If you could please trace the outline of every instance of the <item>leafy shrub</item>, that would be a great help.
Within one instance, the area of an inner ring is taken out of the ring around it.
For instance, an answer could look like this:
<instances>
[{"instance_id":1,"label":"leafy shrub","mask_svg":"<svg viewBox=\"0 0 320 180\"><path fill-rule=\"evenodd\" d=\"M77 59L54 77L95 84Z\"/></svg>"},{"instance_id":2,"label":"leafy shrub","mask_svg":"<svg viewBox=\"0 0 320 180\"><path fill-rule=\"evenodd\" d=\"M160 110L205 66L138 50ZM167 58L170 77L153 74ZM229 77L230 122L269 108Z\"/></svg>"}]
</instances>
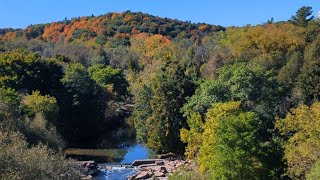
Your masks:
<instances>
[{"instance_id":1,"label":"leafy shrub","mask_svg":"<svg viewBox=\"0 0 320 180\"><path fill-rule=\"evenodd\" d=\"M0 135L0 179L6 180L25 179L78 179L80 178L79 174L74 167L74 162L71 160L65 160L64 156L49 149L43 145L39 145L28 148L28 144L23 136L19 133L11 131L4 130L1 126Z\"/></svg>"},{"instance_id":2,"label":"leafy shrub","mask_svg":"<svg viewBox=\"0 0 320 180\"><path fill-rule=\"evenodd\" d=\"M58 108L57 101L55 98L48 95L42 96L40 93L40 91L33 91L31 95L25 96L23 99L23 103L27 108L30 112L32 114L40 113L44 115L46 119L53 123L57 120L58 112Z\"/></svg>"},{"instance_id":3,"label":"leafy shrub","mask_svg":"<svg viewBox=\"0 0 320 180\"><path fill-rule=\"evenodd\" d=\"M200 173L196 168L189 166L185 166L181 168L180 168L175 172L171 175L169 176L169 180L202 180L206 180L210 179L209 173Z\"/></svg>"},{"instance_id":4,"label":"leafy shrub","mask_svg":"<svg viewBox=\"0 0 320 180\"><path fill-rule=\"evenodd\" d=\"M49 124L42 113L39 113L35 115L34 119L28 119L28 118L22 121L21 122L18 128L26 137L29 143L34 145L40 143L44 144L51 148L56 149L64 148L65 147L65 143L62 138L60 134L57 131L55 127Z\"/></svg>"}]
</instances>

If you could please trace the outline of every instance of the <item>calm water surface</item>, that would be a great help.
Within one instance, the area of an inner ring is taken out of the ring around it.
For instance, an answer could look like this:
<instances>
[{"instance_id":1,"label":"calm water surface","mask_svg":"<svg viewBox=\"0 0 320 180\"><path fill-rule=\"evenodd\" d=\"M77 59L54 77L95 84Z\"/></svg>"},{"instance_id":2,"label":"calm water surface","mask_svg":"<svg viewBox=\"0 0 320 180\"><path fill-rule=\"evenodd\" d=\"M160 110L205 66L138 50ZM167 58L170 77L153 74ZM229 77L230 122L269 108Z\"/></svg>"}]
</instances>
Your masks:
<instances>
[{"instance_id":1,"label":"calm water surface","mask_svg":"<svg viewBox=\"0 0 320 180\"><path fill-rule=\"evenodd\" d=\"M65 153L80 160L93 160L101 164L101 165L106 164L131 164L134 160L141 159L146 159L155 157L155 155L152 151L141 144L136 143L134 138L132 138L131 130L124 129L120 129L106 135L100 145L98 149L83 149L71 148L66 150ZM134 175L138 170L135 168L127 168L116 165L110 170L104 170L93 178L96 180L126 180L128 176Z\"/></svg>"}]
</instances>

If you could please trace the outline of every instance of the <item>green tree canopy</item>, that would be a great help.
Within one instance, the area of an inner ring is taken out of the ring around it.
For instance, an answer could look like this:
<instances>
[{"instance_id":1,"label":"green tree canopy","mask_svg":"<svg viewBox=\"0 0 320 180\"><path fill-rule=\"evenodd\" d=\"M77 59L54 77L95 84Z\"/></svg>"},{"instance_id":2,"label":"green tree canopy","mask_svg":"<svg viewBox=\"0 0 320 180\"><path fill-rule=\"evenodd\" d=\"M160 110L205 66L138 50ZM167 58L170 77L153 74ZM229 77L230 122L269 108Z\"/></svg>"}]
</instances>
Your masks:
<instances>
[{"instance_id":1,"label":"green tree canopy","mask_svg":"<svg viewBox=\"0 0 320 180\"><path fill-rule=\"evenodd\" d=\"M33 91L31 95L25 96L23 99L23 104L30 110L33 115L38 114L40 113L44 115L46 119L50 121L52 123L56 123L58 118L59 109L58 108L57 102L55 98L48 95L42 96L39 91Z\"/></svg>"},{"instance_id":2,"label":"green tree canopy","mask_svg":"<svg viewBox=\"0 0 320 180\"><path fill-rule=\"evenodd\" d=\"M90 77L96 81L99 84L104 87L111 86L112 90L112 92L117 94L119 96L123 96L128 95L128 83L125 78L121 70L122 69L114 69L110 66L105 66L101 64L90 67L88 70Z\"/></svg>"},{"instance_id":3,"label":"green tree canopy","mask_svg":"<svg viewBox=\"0 0 320 180\"><path fill-rule=\"evenodd\" d=\"M316 36L318 37L306 48L304 56L304 62L301 69L301 73L299 75L297 79L297 82L296 89L301 96L302 101L307 104L310 104L315 101L319 101L320 99L320 45L320 36Z\"/></svg>"},{"instance_id":4,"label":"green tree canopy","mask_svg":"<svg viewBox=\"0 0 320 180\"><path fill-rule=\"evenodd\" d=\"M257 125L255 120L256 116L253 112L243 112L240 106L240 102L227 102L225 103L215 103L212 108L208 110L206 121L204 125L204 131L202 137L203 141L201 145L198 160L202 171L207 170L211 172L212 179L259 179L260 174L259 171L261 165L255 153L259 146L256 133Z\"/></svg>"},{"instance_id":5,"label":"green tree canopy","mask_svg":"<svg viewBox=\"0 0 320 180\"><path fill-rule=\"evenodd\" d=\"M183 152L183 145L179 138L181 128L186 126L186 119L182 115L180 109L186 101L185 98L193 93L194 89L194 85L193 84L188 77L184 74L184 70L177 62L171 63L168 62L162 69L162 70L151 83L151 86L153 95L150 101L150 104L152 112L151 116L146 120L147 134L147 145L151 147L159 152Z\"/></svg>"},{"instance_id":6,"label":"green tree canopy","mask_svg":"<svg viewBox=\"0 0 320 180\"><path fill-rule=\"evenodd\" d=\"M95 81L90 78L89 74L84 66L78 63L73 64L68 64L65 70L65 74L62 80L61 80L67 90L67 93L64 98L64 102L61 108L63 110L62 114L66 130L70 134L75 137L82 138L94 138L100 130L102 121L105 117L106 103L107 97L104 90L98 85L97 85Z\"/></svg>"},{"instance_id":7,"label":"green tree canopy","mask_svg":"<svg viewBox=\"0 0 320 180\"><path fill-rule=\"evenodd\" d=\"M296 15L292 16L290 20L292 23L298 26L305 27L307 27L309 21L310 21L315 18L314 17L313 15L312 17L313 10L312 12L312 7L308 6L302 6L296 13Z\"/></svg>"},{"instance_id":8,"label":"green tree canopy","mask_svg":"<svg viewBox=\"0 0 320 180\"><path fill-rule=\"evenodd\" d=\"M25 51L20 49L18 50L2 54L0 54L0 86L12 88L18 90L22 90L30 93L33 91L38 90L45 94L55 94L56 91L61 88L62 85L60 81L63 75L62 68L59 64L51 60L44 60L35 53L28 53Z\"/></svg>"}]
</instances>

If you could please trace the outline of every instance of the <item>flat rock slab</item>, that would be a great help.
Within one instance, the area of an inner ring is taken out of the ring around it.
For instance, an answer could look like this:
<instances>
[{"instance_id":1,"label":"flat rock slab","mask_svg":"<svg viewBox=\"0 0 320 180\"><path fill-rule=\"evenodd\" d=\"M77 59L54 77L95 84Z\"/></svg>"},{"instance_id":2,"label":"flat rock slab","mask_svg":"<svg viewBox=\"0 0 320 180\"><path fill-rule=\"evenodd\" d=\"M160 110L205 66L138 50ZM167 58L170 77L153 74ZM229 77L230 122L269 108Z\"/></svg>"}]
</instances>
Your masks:
<instances>
[{"instance_id":1,"label":"flat rock slab","mask_svg":"<svg viewBox=\"0 0 320 180\"><path fill-rule=\"evenodd\" d=\"M138 166L148 164L156 164L157 161L159 164L159 161L163 161L163 159L145 159L143 160L136 160L130 165L134 166Z\"/></svg>"},{"instance_id":2,"label":"flat rock slab","mask_svg":"<svg viewBox=\"0 0 320 180\"><path fill-rule=\"evenodd\" d=\"M139 174L137 176L136 175L134 179L138 179L136 180L141 179L145 179L149 177L150 177L150 173L149 175L150 171L143 171L139 172Z\"/></svg>"},{"instance_id":3,"label":"flat rock slab","mask_svg":"<svg viewBox=\"0 0 320 180\"><path fill-rule=\"evenodd\" d=\"M164 177L165 175L165 173L157 171L157 172L154 173L154 176L157 177Z\"/></svg>"},{"instance_id":4,"label":"flat rock slab","mask_svg":"<svg viewBox=\"0 0 320 180\"><path fill-rule=\"evenodd\" d=\"M149 166L141 168L144 170L150 170L154 172L155 172L159 171L160 173L160 171L166 173L167 172L166 167L162 166L152 165L154 166Z\"/></svg>"},{"instance_id":5,"label":"flat rock slab","mask_svg":"<svg viewBox=\"0 0 320 180\"><path fill-rule=\"evenodd\" d=\"M154 180L167 180L169 174L175 172L177 169L179 167L186 164L186 161L182 160L175 160L155 159L147 159L143 160L137 160L132 163L132 166L135 166L139 168L139 172L135 175L129 178L133 180L137 179Z\"/></svg>"}]
</instances>

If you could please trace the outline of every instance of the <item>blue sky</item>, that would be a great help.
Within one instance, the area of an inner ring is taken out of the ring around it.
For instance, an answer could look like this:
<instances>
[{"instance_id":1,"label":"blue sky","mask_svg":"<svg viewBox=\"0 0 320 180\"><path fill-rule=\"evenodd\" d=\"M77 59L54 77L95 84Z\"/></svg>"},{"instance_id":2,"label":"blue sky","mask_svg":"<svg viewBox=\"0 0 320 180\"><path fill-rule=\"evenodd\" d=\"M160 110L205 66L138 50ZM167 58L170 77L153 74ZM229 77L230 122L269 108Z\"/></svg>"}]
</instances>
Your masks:
<instances>
[{"instance_id":1,"label":"blue sky","mask_svg":"<svg viewBox=\"0 0 320 180\"><path fill-rule=\"evenodd\" d=\"M249 24L253 25L265 22L272 17L277 21L286 20L290 18L302 5L312 6L315 17L320 9L320 5L319 0L229 0L154 0L0 0L0 28L8 27L19 28L23 28L31 24L36 24L62 20L68 18L92 15L100 15L109 12L120 12L128 10L135 11L144 12L163 17L179 19L184 21L189 20L193 22L202 22L219 25L228 26L241 26Z\"/></svg>"}]
</instances>

